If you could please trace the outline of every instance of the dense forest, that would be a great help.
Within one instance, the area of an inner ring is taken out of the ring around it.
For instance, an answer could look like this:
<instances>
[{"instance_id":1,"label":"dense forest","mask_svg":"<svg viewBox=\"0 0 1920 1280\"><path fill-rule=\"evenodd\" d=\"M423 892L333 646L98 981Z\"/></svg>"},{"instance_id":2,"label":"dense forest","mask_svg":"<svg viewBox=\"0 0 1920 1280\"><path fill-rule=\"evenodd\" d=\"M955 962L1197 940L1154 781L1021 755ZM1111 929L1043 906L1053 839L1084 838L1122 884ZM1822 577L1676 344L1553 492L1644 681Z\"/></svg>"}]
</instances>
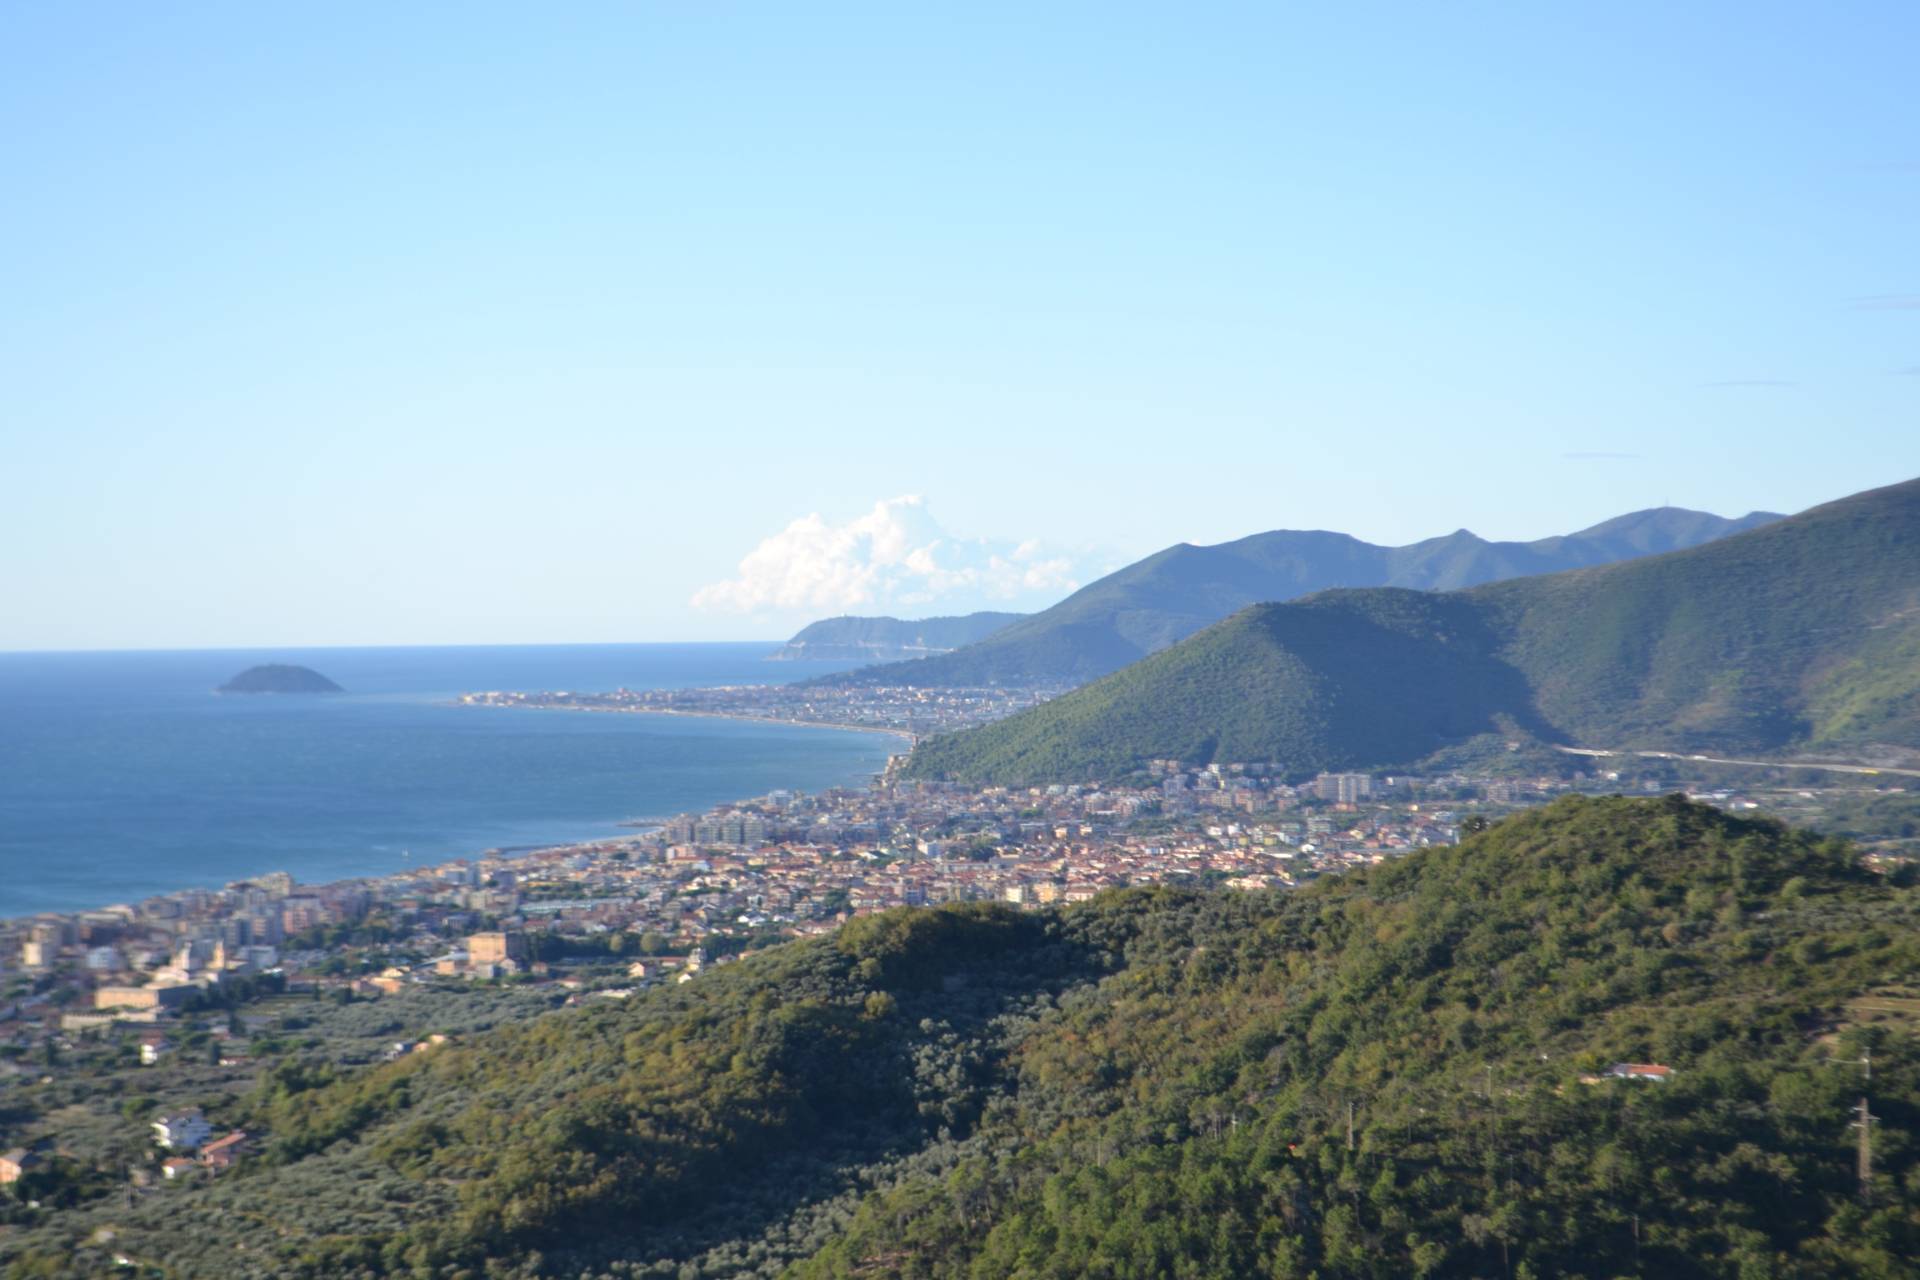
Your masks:
<instances>
[{"instance_id":1,"label":"dense forest","mask_svg":"<svg viewBox=\"0 0 1920 1280\"><path fill-rule=\"evenodd\" d=\"M914 751L909 776L1011 784L1114 778L1152 759L1277 763L1296 776L1329 769L1414 767L1435 753L1493 735L1608 749L1768 752L1812 746L1920 748L1920 480L1858 495L1695 548L1589 569L1516 579L1451 593L1385 589L1328 591L1290 603L1260 604L1102 680L1000 722L930 739Z\"/></svg>"},{"instance_id":2,"label":"dense forest","mask_svg":"<svg viewBox=\"0 0 1920 1280\"><path fill-rule=\"evenodd\" d=\"M171 1276L667 1277L915 1277L1908 1276L1920 1249L1920 1054L1909 1009L1920 1009L1920 892L1864 870L1850 845L1674 799L1566 799L1443 847L1283 893L1133 889L1043 913L977 904L862 917L828 938L787 944L628 1001L553 1012L365 1069L285 1060L215 1114L265 1136L265 1155L217 1183L47 1216L0 1238L13 1276L88 1274L104 1226L118 1250ZM1665 1081L1611 1078L1620 1061L1669 1067ZM1857 1107L1871 1114L1872 1171L1860 1177Z\"/></svg>"}]
</instances>

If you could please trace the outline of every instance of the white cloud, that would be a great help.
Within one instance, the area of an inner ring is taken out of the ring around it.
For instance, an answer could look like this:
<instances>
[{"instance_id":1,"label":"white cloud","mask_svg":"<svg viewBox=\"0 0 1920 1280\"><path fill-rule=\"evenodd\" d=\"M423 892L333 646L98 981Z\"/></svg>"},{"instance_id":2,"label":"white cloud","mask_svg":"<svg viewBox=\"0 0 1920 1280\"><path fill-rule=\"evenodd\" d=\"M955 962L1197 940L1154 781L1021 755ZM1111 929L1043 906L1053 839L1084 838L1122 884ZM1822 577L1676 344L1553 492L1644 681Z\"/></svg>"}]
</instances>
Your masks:
<instances>
[{"instance_id":1,"label":"white cloud","mask_svg":"<svg viewBox=\"0 0 1920 1280\"><path fill-rule=\"evenodd\" d=\"M699 589L691 599L695 608L745 614L793 611L834 612L927 612L939 606L960 610L988 607L1044 607L1078 587L1079 558L1044 548L1038 543L955 538L947 534L928 513L922 496L912 495L879 501L870 512L846 523L834 525L816 513L800 517L760 543L740 561L735 576Z\"/></svg>"}]
</instances>

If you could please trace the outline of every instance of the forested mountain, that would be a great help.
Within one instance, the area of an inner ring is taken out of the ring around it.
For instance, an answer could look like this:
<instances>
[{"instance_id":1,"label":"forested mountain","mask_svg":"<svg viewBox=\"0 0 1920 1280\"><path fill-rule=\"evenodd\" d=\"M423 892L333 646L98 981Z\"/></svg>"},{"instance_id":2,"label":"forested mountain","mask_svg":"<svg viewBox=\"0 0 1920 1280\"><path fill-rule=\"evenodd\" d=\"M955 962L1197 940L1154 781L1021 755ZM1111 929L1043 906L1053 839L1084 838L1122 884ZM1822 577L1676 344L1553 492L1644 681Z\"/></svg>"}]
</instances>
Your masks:
<instances>
[{"instance_id":1,"label":"forested mountain","mask_svg":"<svg viewBox=\"0 0 1920 1280\"><path fill-rule=\"evenodd\" d=\"M1003 782L1060 781L1122 774L1153 758L1277 762L1292 772L1407 765L1480 734L1498 733L1586 747L1769 752L1804 746L1887 744L1920 748L1920 480L1854 496L1702 547L1604 566L1439 593L1384 589L1331 591L1291 603L1258 605L1110 677L1006 720L922 743L908 766L912 775Z\"/></svg>"},{"instance_id":2,"label":"forested mountain","mask_svg":"<svg viewBox=\"0 0 1920 1280\"><path fill-rule=\"evenodd\" d=\"M885 913L631 999L556 1012L368 1069L277 1064L251 1096L208 1104L266 1139L266 1155L213 1184L121 1205L116 1198L0 1239L12 1276L85 1274L111 1250L174 1277L856 1277L1624 1276L1905 1276L1920 1247L1920 1043L1899 1013L1920 975L1920 896L1863 870L1850 846L1670 800L1567 799L1448 846L1283 893L1136 889L1041 913L984 904ZM1874 1118L1872 1177L1860 1185L1850 1118L1863 1095ZM1620 1061L1669 1067L1665 1082L1608 1078Z\"/></svg>"},{"instance_id":3,"label":"forested mountain","mask_svg":"<svg viewBox=\"0 0 1920 1280\"><path fill-rule=\"evenodd\" d=\"M826 682L939 686L1075 685L1098 678L1176 642L1252 603L1287 600L1335 587L1395 586L1426 590L1452 589L1520 576L1589 566L1701 544L1781 518L1761 511L1734 520L1676 508L1656 508L1619 517L1577 533L1524 543L1488 542L1465 530L1402 547L1380 547L1343 534L1315 531L1273 531L1214 546L1176 545L1100 579L1047 610L1031 615L951 654L823 678Z\"/></svg>"},{"instance_id":4,"label":"forested mountain","mask_svg":"<svg viewBox=\"0 0 1920 1280\"><path fill-rule=\"evenodd\" d=\"M811 623L793 636L772 658L776 660L815 660L887 662L949 652L984 638L1027 615L1015 613L981 611L965 615L906 620L889 617L840 616Z\"/></svg>"}]
</instances>

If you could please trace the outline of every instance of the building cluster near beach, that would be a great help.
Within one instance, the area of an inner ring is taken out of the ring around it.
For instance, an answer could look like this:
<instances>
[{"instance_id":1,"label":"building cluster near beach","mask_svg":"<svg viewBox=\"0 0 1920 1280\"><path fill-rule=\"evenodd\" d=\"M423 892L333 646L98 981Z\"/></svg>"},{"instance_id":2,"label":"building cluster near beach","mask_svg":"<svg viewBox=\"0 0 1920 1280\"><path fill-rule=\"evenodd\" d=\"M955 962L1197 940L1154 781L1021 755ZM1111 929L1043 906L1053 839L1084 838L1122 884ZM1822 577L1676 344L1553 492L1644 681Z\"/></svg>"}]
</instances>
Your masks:
<instances>
[{"instance_id":1,"label":"building cluster near beach","mask_svg":"<svg viewBox=\"0 0 1920 1280\"><path fill-rule=\"evenodd\" d=\"M443 980L536 979L577 956L651 958L668 967L702 950L721 955L781 938L827 931L848 917L903 906L988 899L1028 906L1081 900L1114 886L1167 883L1280 889L1458 837L1463 812L1481 815L1543 800L1574 785L1564 781L1331 774L1290 786L1256 764L1193 769L1165 760L1132 786L1065 785L1018 789L891 781L815 794L782 791L705 813L681 815L632 835L511 855L494 853L376 878L305 887L282 871L215 889L189 889L128 904L0 923L0 1046L121 1024L162 1025L177 1015L223 1002L234 979L268 974L281 981L371 994Z\"/></svg>"},{"instance_id":2,"label":"building cluster near beach","mask_svg":"<svg viewBox=\"0 0 1920 1280\"><path fill-rule=\"evenodd\" d=\"M460 702L469 706L555 709L587 711L719 716L899 733L913 738L963 728L999 719L1047 700L1054 690L1001 688L842 687L789 684L598 692L544 691L539 692L493 691L462 694Z\"/></svg>"},{"instance_id":3,"label":"building cluster near beach","mask_svg":"<svg viewBox=\"0 0 1920 1280\"><path fill-rule=\"evenodd\" d=\"M184 1014L232 1003L237 980L375 995L451 981L544 981L582 961L623 962L642 981L789 937L827 932L849 917L899 907L992 899L1025 907L1083 900L1112 887L1155 884L1220 885L1243 890L1282 889L1435 844L1454 843L1467 825L1574 790L1620 790L1618 778L1326 774L1292 786L1261 764L1195 767L1162 760L1128 784L1004 788L879 779L871 786L808 794L783 790L704 813L681 815L616 838L512 854L496 852L375 878L306 887L281 871L217 889L192 889L100 909L0 922L0 1052L109 1027L159 1027ZM1702 795L1735 810L1761 807L1737 792Z\"/></svg>"},{"instance_id":4,"label":"building cluster near beach","mask_svg":"<svg viewBox=\"0 0 1920 1280\"><path fill-rule=\"evenodd\" d=\"M1011 788L891 781L815 794L781 791L702 814L685 814L629 836L515 854L493 853L376 878L305 887L282 871L215 889L190 889L129 904L0 923L0 981L12 980L0 1005L0 1046L55 1030L71 1033L119 1023L155 1024L221 999L223 985L248 974L371 993L434 980L531 977L577 954L675 957L827 931L854 914L944 902L994 900L1025 906L1077 901L1113 887L1166 883L1279 889L1458 838L1462 824L1583 788L1582 779L1330 774L1290 786L1257 764L1194 768L1163 760L1134 785ZM1759 803L1725 792L1708 796L1733 808L1756 809Z\"/></svg>"},{"instance_id":5,"label":"building cluster near beach","mask_svg":"<svg viewBox=\"0 0 1920 1280\"><path fill-rule=\"evenodd\" d=\"M632 835L517 854L493 853L375 878L307 887L281 871L217 889L191 889L97 909L0 923L0 1046L123 1024L154 1025L222 1002L237 978L270 975L284 982L378 994L406 983L543 977L577 955L657 958L668 968L704 949L719 956L783 937L827 931L850 916L901 906L993 899L1026 906L1077 900L1119 885L1220 882L1247 889L1289 885L1457 836L1456 797L1484 801L1471 780L1330 775L1295 788L1248 766L1191 770L1162 763L1149 784L1006 789L889 781L814 794L782 791L705 813L680 815ZM1490 786L1504 800L1536 799L1550 784Z\"/></svg>"}]
</instances>

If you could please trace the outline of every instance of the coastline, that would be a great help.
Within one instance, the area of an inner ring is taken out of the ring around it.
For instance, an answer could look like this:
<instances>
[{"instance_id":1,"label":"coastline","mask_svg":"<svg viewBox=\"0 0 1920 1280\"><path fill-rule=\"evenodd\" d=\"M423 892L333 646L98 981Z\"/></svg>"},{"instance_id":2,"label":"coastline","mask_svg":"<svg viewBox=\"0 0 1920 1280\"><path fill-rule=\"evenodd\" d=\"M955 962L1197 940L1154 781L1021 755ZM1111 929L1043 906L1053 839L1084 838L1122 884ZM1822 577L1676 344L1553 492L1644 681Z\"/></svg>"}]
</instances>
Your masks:
<instances>
[{"instance_id":1,"label":"coastline","mask_svg":"<svg viewBox=\"0 0 1920 1280\"><path fill-rule=\"evenodd\" d=\"M446 705L486 709L517 709L582 713L650 715L716 719L753 723L889 735L905 739L910 746L917 744L917 736L907 730L867 725L721 712L681 710L650 707L619 707L545 704L517 704L508 708L494 704L462 701Z\"/></svg>"},{"instance_id":2,"label":"coastline","mask_svg":"<svg viewBox=\"0 0 1920 1280\"><path fill-rule=\"evenodd\" d=\"M640 839L672 820L668 817L653 816L616 819L606 833L582 833L534 843L481 845L460 852L433 856L430 861L408 862L383 870L373 870L315 880L296 880L302 889L322 891L431 873L450 864L491 855L514 861ZM220 887L274 872L255 870L228 881L213 879L198 884L180 883L86 906L49 907L0 915L0 926L18 927L37 919L67 917L123 909L148 900L198 892L217 891ZM763 724L886 734L905 739L910 748L916 740L908 731L881 727L711 712L649 708L546 706L531 709L542 710L642 714L720 719ZM887 773L886 764L860 775L869 783ZM718 803L741 803L753 797L742 795ZM447 702L438 705L455 707L488 705Z\"/></svg>"},{"instance_id":3,"label":"coastline","mask_svg":"<svg viewBox=\"0 0 1920 1280\"><path fill-rule=\"evenodd\" d=\"M505 861L523 861L542 855L571 852L641 839L663 828L672 818L655 816L618 819L609 834L566 837L552 841L515 845L491 845L425 862L320 881L296 881L302 889L322 891L431 873L452 864L496 854ZM633 708L549 707L535 709L689 716L887 734L914 740L907 732L882 728L716 713ZM0 926L18 926L46 917L68 917L127 908L138 902L217 889L212 882L201 885L184 885L89 907L49 908L29 913L0 916ZM888 772L885 766L866 775L870 782ZM742 796L723 803L742 803L753 797ZM275 873L252 872L241 880Z\"/></svg>"},{"instance_id":4,"label":"coastline","mask_svg":"<svg viewBox=\"0 0 1920 1280\"><path fill-rule=\"evenodd\" d=\"M848 737L826 739L639 719L588 727L580 719L447 716L468 689L728 687L837 669L833 664L762 664L768 645L719 643L581 646L445 646L0 655L0 698L12 713L0 738L38 763L0 782L0 918L81 913L287 870L304 886L386 876L493 848L549 845L633 835L626 821L739 801L781 786L805 791L866 786L906 744ZM208 691L252 660L312 665L352 691L348 695L309 700L215 696ZM95 742L112 742L112 768L103 768ZM218 804L189 804L187 796L217 796Z\"/></svg>"}]
</instances>

